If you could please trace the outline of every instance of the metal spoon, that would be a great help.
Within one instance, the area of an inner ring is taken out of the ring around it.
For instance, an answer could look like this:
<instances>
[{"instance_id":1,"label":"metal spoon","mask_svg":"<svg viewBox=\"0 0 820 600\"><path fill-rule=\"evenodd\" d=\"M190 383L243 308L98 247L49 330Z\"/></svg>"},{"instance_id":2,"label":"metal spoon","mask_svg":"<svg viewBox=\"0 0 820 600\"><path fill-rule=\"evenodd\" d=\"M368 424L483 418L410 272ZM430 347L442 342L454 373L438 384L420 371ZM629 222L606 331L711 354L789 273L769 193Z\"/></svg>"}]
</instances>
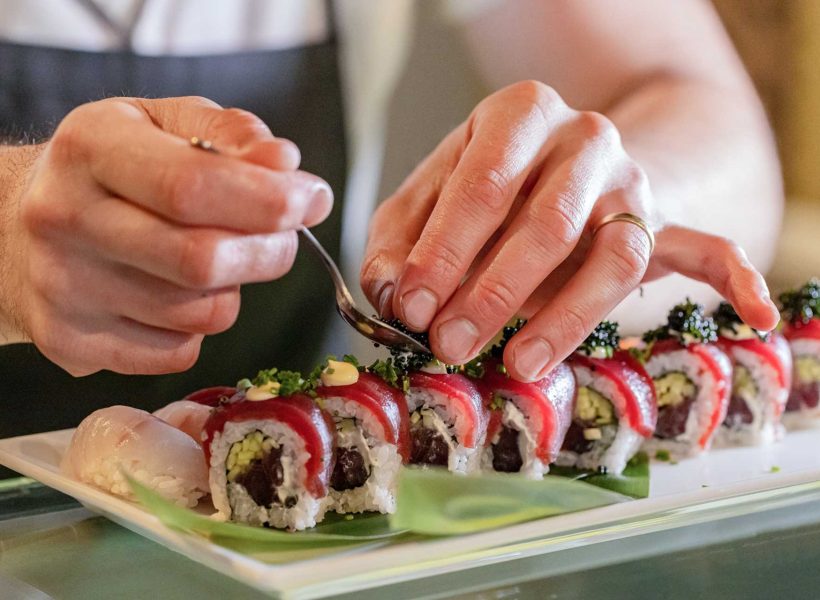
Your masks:
<instances>
[{"instance_id":1,"label":"metal spoon","mask_svg":"<svg viewBox=\"0 0 820 600\"><path fill-rule=\"evenodd\" d=\"M301 238L307 241L314 252L321 260L330 275L336 291L336 304L337 310L344 320L361 334L376 343L409 351L433 354L426 346L412 337L390 325L376 318L368 316L358 309L346 284L336 264L327 252L309 230L302 226L298 231Z\"/></svg>"},{"instance_id":2,"label":"metal spoon","mask_svg":"<svg viewBox=\"0 0 820 600\"><path fill-rule=\"evenodd\" d=\"M337 266L330 256L308 229L302 226L298 231L302 238L307 241L312 249L319 257L329 273L336 290L336 307L342 318L362 335L376 343L409 351L433 354L425 345L392 326L378 319L368 316L357 308ZM211 141L193 136L189 141L191 147L210 152L219 153Z\"/></svg>"}]
</instances>

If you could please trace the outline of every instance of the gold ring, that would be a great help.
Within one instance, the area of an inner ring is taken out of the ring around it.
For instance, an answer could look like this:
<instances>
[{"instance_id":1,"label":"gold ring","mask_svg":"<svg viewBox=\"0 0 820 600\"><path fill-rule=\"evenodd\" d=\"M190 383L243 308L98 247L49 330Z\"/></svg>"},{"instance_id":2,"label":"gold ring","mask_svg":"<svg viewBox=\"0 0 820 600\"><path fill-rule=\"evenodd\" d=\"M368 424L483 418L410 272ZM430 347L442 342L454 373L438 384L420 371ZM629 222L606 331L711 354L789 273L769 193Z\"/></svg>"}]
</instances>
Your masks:
<instances>
[{"instance_id":1,"label":"gold ring","mask_svg":"<svg viewBox=\"0 0 820 600\"><path fill-rule=\"evenodd\" d=\"M189 142L191 146L207 151L216 152L216 150L213 146L212 141L203 139L195 136L190 138Z\"/></svg>"},{"instance_id":2,"label":"gold ring","mask_svg":"<svg viewBox=\"0 0 820 600\"><path fill-rule=\"evenodd\" d=\"M592 233L593 238L601 228L608 224L616 222L626 222L637 226L646 234L649 242L649 254L651 255L655 246L655 238L653 232L645 221L641 218L631 213L625 212L613 213L605 216L594 228Z\"/></svg>"}]
</instances>

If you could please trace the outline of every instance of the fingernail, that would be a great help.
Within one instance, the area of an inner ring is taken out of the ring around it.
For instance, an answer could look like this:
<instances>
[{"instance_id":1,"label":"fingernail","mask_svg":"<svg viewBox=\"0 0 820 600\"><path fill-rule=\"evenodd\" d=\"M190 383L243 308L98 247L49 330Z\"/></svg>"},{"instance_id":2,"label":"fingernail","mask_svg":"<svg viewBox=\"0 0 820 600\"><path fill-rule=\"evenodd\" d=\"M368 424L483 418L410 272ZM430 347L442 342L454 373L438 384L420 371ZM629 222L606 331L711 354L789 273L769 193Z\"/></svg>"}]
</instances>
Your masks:
<instances>
[{"instance_id":1,"label":"fingernail","mask_svg":"<svg viewBox=\"0 0 820 600\"><path fill-rule=\"evenodd\" d=\"M439 326L437 331L439 340L439 346L443 353L454 363L459 364L466 361L470 354L473 347L478 340L479 333L476 327L469 320L462 318L456 318L448 321Z\"/></svg>"},{"instance_id":2,"label":"fingernail","mask_svg":"<svg viewBox=\"0 0 820 600\"><path fill-rule=\"evenodd\" d=\"M532 338L522 343L516 347L513 353L513 362L520 375L530 381L537 380L551 359L551 347L543 338Z\"/></svg>"},{"instance_id":3,"label":"fingernail","mask_svg":"<svg viewBox=\"0 0 820 600\"><path fill-rule=\"evenodd\" d=\"M427 329L435 314L438 308L438 303L435 295L429 290L425 288L420 288L404 294L401 299L401 305L405 322L410 327L417 330L422 331Z\"/></svg>"},{"instance_id":4,"label":"fingernail","mask_svg":"<svg viewBox=\"0 0 820 600\"><path fill-rule=\"evenodd\" d=\"M304 221L305 225L310 226L315 225L324 220L329 214L332 209L333 203L333 194L331 188L325 183L318 183L314 188L313 193L310 199L310 203L305 213Z\"/></svg>"},{"instance_id":5,"label":"fingernail","mask_svg":"<svg viewBox=\"0 0 820 600\"><path fill-rule=\"evenodd\" d=\"M392 316L392 310L388 310L391 306L394 289L394 283L387 283L383 288L379 296L378 304L379 314L381 317Z\"/></svg>"}]
</instances>

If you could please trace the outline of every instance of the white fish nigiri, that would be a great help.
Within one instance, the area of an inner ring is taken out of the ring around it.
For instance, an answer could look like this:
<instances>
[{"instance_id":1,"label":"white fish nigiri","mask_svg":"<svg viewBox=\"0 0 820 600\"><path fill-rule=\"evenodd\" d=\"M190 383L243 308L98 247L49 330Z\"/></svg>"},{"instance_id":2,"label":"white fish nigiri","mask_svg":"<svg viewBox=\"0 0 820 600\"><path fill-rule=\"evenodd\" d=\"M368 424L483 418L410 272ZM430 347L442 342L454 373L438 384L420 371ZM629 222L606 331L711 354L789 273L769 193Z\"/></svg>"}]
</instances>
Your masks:
<instances>
[{"instance_id":1,"label":"white fish nigiri","mask_svg":"<svg viewBox=\"0 0 820 600\"><path fill-rule=\"evenodd\" d=\"M145 411L125 406L112 406L96 411L84 419L75 432L61 463L61 468L64 473L80 481L91 484L116 495L133 499L129 485L123 476L122 470L168 499L182 506L195 506L199 498L206 494L208 489L208 470L201 447L192 437Z\"/></svg>"},{"instance_id":2,"label":"white fish nigiri","mask_svg":"<svg viewBox=\"0 0 820 600\"><path fill-rule=\"evenodd\" d=\"M187 400L180 400L171 403L153 412L153 414L172 426L184 432L201 444L202 439L201 435L203 430L204 425L212 411L211 407L195 402Z\"/></svg>"}]
</instances>

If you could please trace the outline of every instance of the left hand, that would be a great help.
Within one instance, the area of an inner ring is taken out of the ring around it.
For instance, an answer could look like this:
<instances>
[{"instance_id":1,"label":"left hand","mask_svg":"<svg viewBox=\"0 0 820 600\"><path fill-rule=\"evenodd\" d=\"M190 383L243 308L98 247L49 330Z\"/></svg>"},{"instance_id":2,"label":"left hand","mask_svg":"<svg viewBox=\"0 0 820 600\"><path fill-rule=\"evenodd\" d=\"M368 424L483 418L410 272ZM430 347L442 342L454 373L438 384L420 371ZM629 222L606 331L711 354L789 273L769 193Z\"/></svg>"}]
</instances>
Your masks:
<instances>
[{"instance_id":1,"label":"left hand","mask_svg":"<svg viewBox=\"0 0 820 600\"><path fill-rule=\"evenodd\" d=\"M653 258L647 233L635 225L623 222L611 223L592 236L594 226L611 213L630 212L658 230L661 223L645 172L626 154L615 126L602 114L571 110L551 87L535 82L519 82L488 97L418 167L374 215L361 276L362 288L383 317L395 315L416 331L429 330L432 349L446 363L461 364L472 358L515 314L531 318L507 346L504 361L512 377L526 381L540 378L577 348L592 329L643 280L675 271L711 284L732 303L747 323L762 330L775 327L778 313L768 297L765 282L736 245L725 239L681 227L659 232Z\"/></svg>"}]
</instances>

